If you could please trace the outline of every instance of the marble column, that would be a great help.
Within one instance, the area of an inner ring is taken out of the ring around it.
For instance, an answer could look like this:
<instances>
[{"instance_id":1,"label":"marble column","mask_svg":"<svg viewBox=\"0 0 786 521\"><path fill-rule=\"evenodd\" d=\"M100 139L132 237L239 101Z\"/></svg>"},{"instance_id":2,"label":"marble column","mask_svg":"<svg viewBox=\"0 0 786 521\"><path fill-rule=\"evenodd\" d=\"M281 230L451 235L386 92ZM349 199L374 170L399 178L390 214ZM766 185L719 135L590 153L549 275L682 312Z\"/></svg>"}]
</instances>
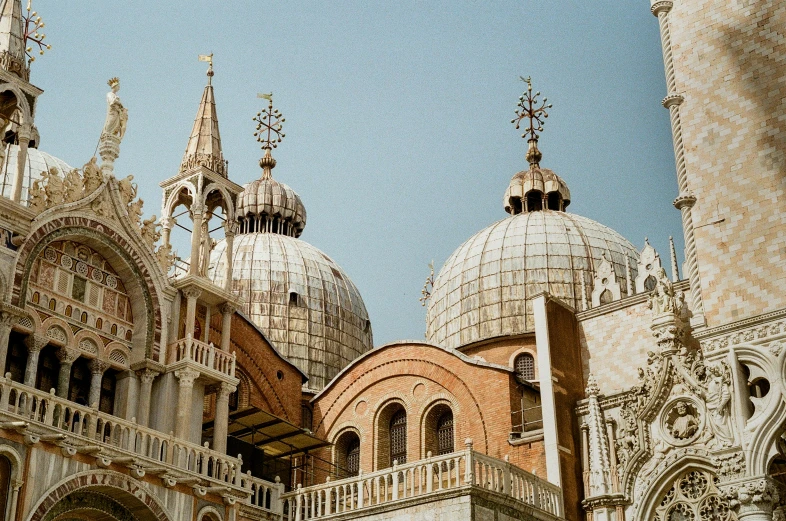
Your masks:
<instances>
[{"instance_id":1,"label":"marble column","mask_svg":"<svg viewBox=\"0 0 786 521\"><path fill-rule=\"evenodd\" d=\"M18 317L14 314L3 311L0 314L0 375L4 375L7 362L7 353L10 336L14 323L17 321Z\"/></svg>"},{"instance_id":2,"label":"marble column","mask_svg":"<svg viewBox=\"0 0 786 521\"><path fill-rule=\"evenodd\" d=\"M224 289L228 292L232 291L233 259L233 241L239 227L238 223L234 221L226 221L225 226L225 238L227 246L225 252L226 265L225 280L225 284Z\"/></svg>"},{"instance_id":3,"label":"marble column","mask_svg":"<svg viewBox=\"0 0 786 521\"><path fill-rule=\"evenodd\" d=\"M175 437L182 439L188 439L191 423L191 419L193 384L200 375L198 371L187 369L183 369L174 372L179 381L179 386L177 410Z\"/></svg>"},{"instance_id":4,"label":"marble column","mask_svg":"<svg viewBox=\"0 0 786 521\"><path fill-rule=\"evenodd\" d=\"M204 206L199 203L191 205L191 210L193 218L193 225L191 241L191 251L189 271L189 275L198 275L200 270L201 261L200 250L202 239L201 237L202 229ZM199 197L198 193L195 197Z\"/></svg>"},{"instance_id":5,"label":"marble column","mask_svg":"<svg viewBox=\"0 0 786 521\"><path fill-rule=\"evenodd\" d=\"M68 398L68 394L70 383L71 370L73 362L79 357L79 352L65 348L60 348L57 353L60 364L56 393L58 397L64 398Z\"/></svg>"},{"instance_id":6,"label":"marble column","mask_svg":"<svg viewBox=\"0 0 786 521\"><path fill-rule=\"evenodd\" d=\"M187 299L187 303L185 329L185 338L194 338L197 299L201 294L201 290L191 288L182 290Z\"/></svg>"},{"instance_id":7,"label":"marble column","mask_svg":"<svg viewBox=\"0 0 786 521\"><path fill-rule=\"evenodd\" d=\"M32 130L30 124L25 124L19 128L17 136L19 148L17 160L17 169L14 175L12 186L12 200L20 204L24 177L24 169L27 164L27 152Z\"/></svg>"},{"instance_id":8,"label":"marble column","mask_svg":"<svg viewBox=\"0 0 786 521\"><path fill-rule=\"evenodd\" d=\"M34 388L36 380L38 364L38 361L41 349L47 345L50 339L45 335L31 334L25 339L25 343L28 349L28 355L23 384Z\"/></svg>"},{"instance_id":9,"label":"marble column","mask_svg":"<svg viewBox=\"0 0 786 521\"><path fill-rule=\"evenodd\" d=\"M227 436L229 417L229 395L236 390L236 386L225 383L221 383L218 389L216 397L216 405L214 421L213 438L213 449L221 453L226 453Z\"/></svg>"},{"instance_id":10,"label":"marble column","mask_svg":"<svg viewBox=\"0 0 786 521\"><path fill-rule=\"evenodd\" d=\"M106 362L96 359L94 359L89 362L89 368L91 372L91 380L88 401L88 405L93 408L99 408L100 403L101 387L103 374L108 366Z\"/></svg>"},{"instance_id":11,"label":"marble column","mask_svg":"<svg viewBox=\"0 0 786 521\"><path fill-rule=\"evenodd\" d=\"M232 317L236 310L236 308L228 303L224 303L219 308L222 315L222 326L220 347L222 351L229 352L230 348L231 322Z\"/></svg>"},{"instance_id":12,"label":"marble column","mask_svg":"<svg viewBox=\"0 0 786 521\"><path fill-rule=\"evenodd\" d=\"M139 425L145 426L149 426L149 420L152 386L155 377L159 375L159 373L151 369L144 369L137 372L140 382L140 389L137 412L137 421Z\"/></svg>"}]
</instances>

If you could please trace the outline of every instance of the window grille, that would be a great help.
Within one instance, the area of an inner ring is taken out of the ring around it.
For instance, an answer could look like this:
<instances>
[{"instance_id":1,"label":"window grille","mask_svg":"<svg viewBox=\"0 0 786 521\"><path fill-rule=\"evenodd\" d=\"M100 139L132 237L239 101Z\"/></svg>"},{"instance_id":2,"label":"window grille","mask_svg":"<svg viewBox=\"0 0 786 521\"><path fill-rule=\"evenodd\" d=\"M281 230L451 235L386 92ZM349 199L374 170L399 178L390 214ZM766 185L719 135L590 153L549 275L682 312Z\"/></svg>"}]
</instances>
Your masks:
<instances>
[{"instance_id":1,"label":"window grille","mask_svg":"<svg viewBox=\"0 0 786 521\"><path fill-rule=\"evenodd\" d=\"M393 415L390 424L390 462L392 466L394 459L399 464L406 463L406 447L407 443L406 438L407 419L405 410L401 410Z\"/></svg>"},{"instance_id":2,"label":"window grille","mask_svg":"<svg viewBox=\"0 0 786 521\"><path fill-rule=\"evenodd\" d=\"M517 376L525 380L535 380L535 374L534 357L528 353L523 353L525 354L518 355L515 360L515 369Z\"/></svg>"},{"instance_id":3,"label":"window grille","mask_svg":"<svg viewBox=\"0 0 786 521\"><path fill-rule=\"evenodd\" d=\"M437 422L438 455L453 453L454 449L453 415L452 411L447 411L440 416Z\"/></svg>"},{"instance_id":4,"label":"window grille","mask_svg":"<svg viewBox=\"0 0 786 521\"><path fill-rule=\"evenodd\" d=\"M346 467L348 476L357 476L359 473L360 449L360 441L355 435L349 442L347 446Z\"/></svg>"}]
</instances>

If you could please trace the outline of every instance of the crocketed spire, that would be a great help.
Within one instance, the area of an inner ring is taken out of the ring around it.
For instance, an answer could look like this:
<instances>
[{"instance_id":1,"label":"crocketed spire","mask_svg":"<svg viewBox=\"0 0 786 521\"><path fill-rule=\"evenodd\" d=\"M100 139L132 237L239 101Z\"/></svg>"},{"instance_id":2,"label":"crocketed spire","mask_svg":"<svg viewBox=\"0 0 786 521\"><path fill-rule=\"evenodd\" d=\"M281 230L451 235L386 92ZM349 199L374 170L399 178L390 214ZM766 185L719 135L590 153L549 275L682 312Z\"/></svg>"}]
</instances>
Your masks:
<instances>
[{"instance_id":1,"label":"crocketed spire","mask_svg":"<svg viewBox=\"0 0 786 521\"><path fill-rule=\"evenodd\" d=\"M197 166L203 166L222 176L227 178L227 164L223 157L218 121L212 84L212 78L213 74L212 61L207 73L208 82L203 93L192 130L181 165L180 170L184 171Z\"/></svg>"},{"instance_id":2,"label":"crocketed spire","mask_svg":"<svg viewBox=\"0 0 786 521\"><path fill-rule=\"evenodd\" d=\"M22 7L21 0L0 0L0 50L0 68L17 75L24 80L29 80L29 70L26 65Z\"/></svg>"}]
</instances>

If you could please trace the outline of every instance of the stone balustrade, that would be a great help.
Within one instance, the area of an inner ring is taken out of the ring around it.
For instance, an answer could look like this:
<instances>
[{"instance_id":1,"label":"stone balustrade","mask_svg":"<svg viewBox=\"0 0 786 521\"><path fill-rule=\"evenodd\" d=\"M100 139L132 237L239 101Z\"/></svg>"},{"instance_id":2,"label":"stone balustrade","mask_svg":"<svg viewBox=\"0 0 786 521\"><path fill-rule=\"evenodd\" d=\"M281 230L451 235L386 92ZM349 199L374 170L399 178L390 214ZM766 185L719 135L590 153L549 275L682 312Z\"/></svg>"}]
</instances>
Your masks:
<instances>
[{"instance_id":1,"label":"stone balustrade","mask_svg":"<svg viewBox=\"0 0 786 521\"><path fill-rule=\"evenodd\" d=\"M26 443L33 444L46 440L60 445L65 456L72 456L78 453L87 453L96 457L98 466L106 467L114 462L128 466L137 478L150 474L159 476L167 487L180 483L186 483L200 489L202 494L209 489L221 489L227 501L239 501L249 506L265 510L269 517L280 518L282 509L280 498L284 484L269 482L241 472L242 460L222 454L200 445L191 443L86 406L81 406L50 393L46 393L0 376L0 428L12 429L24 434Z\"/></svg>"},{"instance_id":2,"label":"stone balustrade","mask_svg":"<svg viewBox=\"0 0 786 521\"><path fill-rule=\"evenodd\" d=\"M211 344L210 344L188 337L179 340L169 346L170 362L172 364L185 361L190 361L195 363L202 368L217 372L230 377L235 378L236 357L235 353L231 353L225 352Z\"/></svg>"},{"instance_id":3,"label":"stone balustrade","mask_svg":"<svg viewBox=\"0 0 786 521\"><path fill-rule=\"evenodd\" d=\"M468 493L475 487L490 490L515 499L558 518L564 516L562 493L560 488L516 467L510 463L475 452L469 439L465 450L401 465L395 464L390 468L305 488L298 486L297 490L282 495L284 520L289 521L302 521L325 518L332 515L361 510L397 501L423 497L425 501L429 495L452 489L466 489Z\"/></svg>"}]
</instances>

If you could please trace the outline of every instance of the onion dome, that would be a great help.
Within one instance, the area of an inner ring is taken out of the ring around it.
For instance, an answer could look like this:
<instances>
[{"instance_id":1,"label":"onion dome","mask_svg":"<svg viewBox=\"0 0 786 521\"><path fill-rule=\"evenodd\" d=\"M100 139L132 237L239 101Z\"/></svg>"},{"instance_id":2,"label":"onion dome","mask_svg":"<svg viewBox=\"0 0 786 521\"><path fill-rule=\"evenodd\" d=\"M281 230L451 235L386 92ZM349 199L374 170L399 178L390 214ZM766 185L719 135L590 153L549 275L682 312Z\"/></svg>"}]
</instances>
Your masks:
<instances>
[{"instance_id":1,"label":"onion dome","mask_svg":"<svg viewBox=\"0 0 786 521\"><path fill-rule=\"evenodd\" d=\"M244 313L260 327L275 348L308 376L307 387L318 391L325 387L330 380L352 361L373 347L373 337L368 313L358 289L340 266L319 249L299 239L306 223L306 210L299 196L288 186L273 179L272 170L277 163L270 153L283 136L280 132L283 119L272 107L272 99L269 107L257 115L257 138L265 152L260 162L263 172L261 178L248 184L238 197L237 214L240 230L233 240L232 290L244 300ZM221 240L211 254L208 276L217 286L224 287L227 241Z\"/></svg>"},{"instance_id":2,"label":"onion dome","mask_svg":"<svg viewBox=\"0 0 786 521\"><path fill-rule=\"evenodd\" d=\"M53 167L57 168L62 177L69 172L74 169L60 159L35 148L29 147L25 161L20 204L28 206L29 191L34 181L42 179L43 174ZM0 159L0 193L9 199L12 197L13 181L18 168L19 146L15 144L3 143L3 155Z\"/></svg>"},{"instance_id":3,"label":"onion dome","mask_svg":"<svg viewBox=\"0 0 786 521\"><path fill-rule=\"evenodd\" d=\"M505 210L512 215L478 232L458 248L448 259L434 280L427 311L427 340L451 348L458 348L467 344L505 335L516 335L534 331L532 298L545 291L577 310L585 309L594 278L605 256L619 280L627 278L626 266L637 267L639 256L634 246L617 232L590 219L564 212L570 201L570 192L565 182L553 171L540 167L541 154L537 147L537 131L542 130L542 118L548 117L546 99L536 109L538 93L533 95L530 82L526 79L529 91L520 98L517 126L522 119L529 118L529 125L523 137L528 138L529 147L526 157L530 168L514 175L504 197Z\"/></svg>"}]
</instances>

